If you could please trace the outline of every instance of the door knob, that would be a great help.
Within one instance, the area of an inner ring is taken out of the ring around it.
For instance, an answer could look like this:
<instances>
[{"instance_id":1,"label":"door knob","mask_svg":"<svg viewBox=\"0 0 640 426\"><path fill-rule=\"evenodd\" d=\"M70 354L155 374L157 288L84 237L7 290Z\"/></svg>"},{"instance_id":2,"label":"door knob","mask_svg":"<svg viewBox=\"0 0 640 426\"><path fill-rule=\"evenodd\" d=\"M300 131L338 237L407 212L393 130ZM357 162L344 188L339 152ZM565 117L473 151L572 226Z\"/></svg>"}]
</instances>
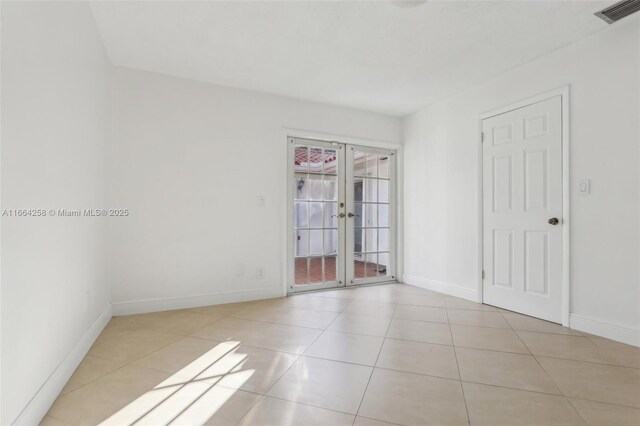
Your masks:
<instances>
[{"instance_id":1,"label":"door knob","mask_svg":"<svg viewBox=\"0 0 640 426\"><path fill-rule=\"evenodd\" d=\"M355 217L353 216L358 216L359 218L359 215L349 212L347 216L350 218Z\"/></svg>"},{"instance_id":2,"label":"door knob","mask_svg":"<svg viewBox=\"0 0 640 426\"><path fill-rule=\"evenodd\" d=\"M339 216L340 218L344 218L345 217L345 213L340 213Z\"/></svg>"},{"instance_id":3,"label":"door knob","mask_svg":"<svg viewBox=\"0 0 640 426\"><path fill-rule=\"evenodd\" d=\"M559 219L554 217L555 218L550 218L548 221L549 224L553 225L557 225L559 223Z\"/></svg>"}]
</instances>

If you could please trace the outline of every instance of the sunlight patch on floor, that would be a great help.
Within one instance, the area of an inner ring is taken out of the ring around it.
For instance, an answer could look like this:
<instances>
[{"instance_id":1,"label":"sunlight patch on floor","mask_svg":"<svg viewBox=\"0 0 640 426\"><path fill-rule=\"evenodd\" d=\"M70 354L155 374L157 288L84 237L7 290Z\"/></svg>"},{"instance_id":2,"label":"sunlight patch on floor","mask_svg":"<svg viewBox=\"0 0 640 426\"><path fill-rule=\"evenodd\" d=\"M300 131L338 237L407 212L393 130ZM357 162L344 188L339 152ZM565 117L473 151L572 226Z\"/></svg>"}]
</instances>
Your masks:
<instances>
[{"instance_id":1,"label":"sunlight patch on floor","mask_svg":"<svg viewBox=\"0 0 640 426\"><path fill-rule=\"evenodd\" d=\"M144 425L175 424L203 424L217 412L226 402L254 373L252 369L242 370L248 355L236 352L240 345L239 341L226 341L218 345L183 368L102 422L100 426L137 424Z\"/></svg>"}]
</instances>

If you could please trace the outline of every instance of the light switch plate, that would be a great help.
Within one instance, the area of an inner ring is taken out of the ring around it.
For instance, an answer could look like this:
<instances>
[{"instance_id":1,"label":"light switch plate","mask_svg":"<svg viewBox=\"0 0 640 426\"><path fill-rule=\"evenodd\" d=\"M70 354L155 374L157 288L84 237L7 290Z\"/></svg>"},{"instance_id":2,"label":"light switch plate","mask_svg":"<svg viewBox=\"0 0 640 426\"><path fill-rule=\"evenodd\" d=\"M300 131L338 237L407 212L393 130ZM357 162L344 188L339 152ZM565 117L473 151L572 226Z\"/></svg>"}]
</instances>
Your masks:
<instances>
[{"instance_id":1,"label":"light switch plate","mask_svg":"<svg viewBox=\"0 0 640 426\"><path fill-rule=\"evenodd\" d=\"M589 195L590 193L590 180L588 179L581 179L578 184L578 193L582 195Z\"/></svg>"}]
</instances>

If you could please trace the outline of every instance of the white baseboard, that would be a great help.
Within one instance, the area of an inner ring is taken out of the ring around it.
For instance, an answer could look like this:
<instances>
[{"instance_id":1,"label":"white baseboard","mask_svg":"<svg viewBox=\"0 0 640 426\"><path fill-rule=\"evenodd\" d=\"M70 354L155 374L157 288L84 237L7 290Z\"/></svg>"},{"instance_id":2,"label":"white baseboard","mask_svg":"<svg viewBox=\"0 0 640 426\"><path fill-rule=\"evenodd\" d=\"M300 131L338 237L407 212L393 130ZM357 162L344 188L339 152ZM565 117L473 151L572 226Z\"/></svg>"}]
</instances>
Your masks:
<instances>
[{"instance_id":1,"label":"white baseboard","mask_svg":"<svg viewBox=\"0 0 640 426\"><path fill-rule=\"evenodd\" d=\"M427 279L413 275L407 274L403 274L403 281L404 283L425 289L434 291L457 297L475 302L479 302L479 293L477 290L471 289L457 285L434 280Z\"/></svg>"},{"instance_id":2,"label":"white baseboard","mask_svg":"<svg viewBox=\"0 0 640 426\"><path fill-rule=\"evenodd\" d=\"M112 317L111 310L111 305L108 305L96 320L92 324L75 346L62 362L56 368L11 425L21 425L30 426L39 424L46 414L82 360L104 328L108 323Z\"/></svg>"},{"instance_id":3,"label":"white baseboard","mask_svg":"<svg viewBox=\"0 0 640 426\"><path fill-rule=\"evenodd\" d=\"M179 309L193 308L197 307L229 303L241 302L264 299L273 298L282 296L282 287L279 285L274 287L235 291L221 292L209 294L170 298L117 302L112 302L113 315L117 316L137 314Z\"/></svg>"},{"instance_id":4,"label":"white baseboard","mask_svg":"<svg viewBox=\"0 0 640 426\"><path fill-rule=\"evenodd\" d=\"M627 327L627 326L613 323L574 313L570 313L570 327L574 329L624 343L640 347L640 330Z\"/></svg>"}]
</instances>

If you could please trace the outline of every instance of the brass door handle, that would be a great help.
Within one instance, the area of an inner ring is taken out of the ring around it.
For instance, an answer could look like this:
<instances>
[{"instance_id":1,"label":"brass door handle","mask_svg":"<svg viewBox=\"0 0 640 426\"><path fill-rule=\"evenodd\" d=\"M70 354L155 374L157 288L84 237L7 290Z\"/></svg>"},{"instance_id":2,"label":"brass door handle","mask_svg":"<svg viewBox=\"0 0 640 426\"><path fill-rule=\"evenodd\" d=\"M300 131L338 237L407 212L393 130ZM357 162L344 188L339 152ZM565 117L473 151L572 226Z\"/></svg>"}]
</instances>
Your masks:
<instances>
[{"instance_id":1,"label":"brass door handle","mask_svg":"<svg viewBox=\"0 0 640 426\"><path fill-rule=\"evenodd\" d=\"M350 218L354 217L355 216L359 217L359 215L349 212L347 216Z\"/></svg>"}]
</instances>

